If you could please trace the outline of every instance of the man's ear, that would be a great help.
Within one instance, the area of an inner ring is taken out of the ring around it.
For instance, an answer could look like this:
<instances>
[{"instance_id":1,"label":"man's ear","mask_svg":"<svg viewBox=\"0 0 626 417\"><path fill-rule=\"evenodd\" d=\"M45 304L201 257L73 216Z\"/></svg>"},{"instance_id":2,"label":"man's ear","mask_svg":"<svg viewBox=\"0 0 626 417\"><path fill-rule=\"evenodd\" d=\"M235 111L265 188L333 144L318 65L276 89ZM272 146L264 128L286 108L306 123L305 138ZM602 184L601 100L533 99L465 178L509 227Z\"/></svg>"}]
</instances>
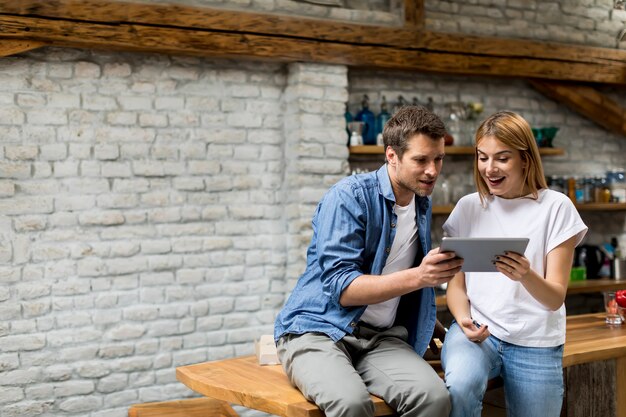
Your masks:
<instances>
[{"instance_id":1,"label":"man's ear","mask_svg":"<svg viewBox=\"0 0 626 417\"><path fill-rule=\"evenodd\" d=\"M396 153L391 146L387 146L385 150L386 159L388 164L394 166L396 164L398 157Z\"/></svg>"}]
</instances>

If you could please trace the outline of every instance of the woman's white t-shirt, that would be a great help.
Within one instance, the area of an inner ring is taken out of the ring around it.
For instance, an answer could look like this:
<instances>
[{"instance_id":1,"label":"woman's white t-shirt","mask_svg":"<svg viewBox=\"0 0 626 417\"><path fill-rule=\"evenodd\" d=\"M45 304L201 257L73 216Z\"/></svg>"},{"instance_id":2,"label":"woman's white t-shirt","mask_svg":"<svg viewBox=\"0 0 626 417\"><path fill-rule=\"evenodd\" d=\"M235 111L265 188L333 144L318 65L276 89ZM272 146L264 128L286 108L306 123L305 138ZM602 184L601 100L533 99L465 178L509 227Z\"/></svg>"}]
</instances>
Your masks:
<instances>
[{"instance_id":1,"label":"woman's white t-shirt","mask_svg":"<svg viewBox=\"0 0 626 417\"><path fill-rule=\"evenodd\" d=\"M443 226L446 235L454 237L526 237L530 239L525 255L534 271L544 278L547 254L556 247L576 235L576 246L580 243L587 232L587 228L571 201L564 194L548 189L541 189L536 200L529 196L515 199L506 199L495 196L486 198L484 208L477 193L467 195L460 200ZM473 319L489 326L490 333L501 340L521 346L536 347L548 347L562 345L565 341L565 308L563 304L557 311L551 311L533 298L522 285L498 272L467 272L464 276Z\"/></svg>"}]
</instances>

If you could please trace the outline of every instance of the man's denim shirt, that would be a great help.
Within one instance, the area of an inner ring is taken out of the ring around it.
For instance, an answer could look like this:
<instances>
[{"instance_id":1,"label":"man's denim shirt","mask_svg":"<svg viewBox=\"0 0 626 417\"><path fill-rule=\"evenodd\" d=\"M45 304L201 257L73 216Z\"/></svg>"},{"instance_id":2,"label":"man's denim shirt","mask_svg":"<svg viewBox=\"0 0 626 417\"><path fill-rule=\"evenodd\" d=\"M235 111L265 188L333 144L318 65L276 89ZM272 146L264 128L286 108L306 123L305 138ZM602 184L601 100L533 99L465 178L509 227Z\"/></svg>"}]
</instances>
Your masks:
<instances>
[{"instance_id":1,"label":"man's denim shirt","mask_svg":"<svg viewBox=\"0 0 626 417\"><path fill-rule=\"evenodd\" d=\"M313 234L307 253L307 266L288 300L276 319L274 335L276 340L286 333L299 334L314 332L326 334L336 342L353 331L367 306L342 307L339 300L343 290L356 278L365 274L380 275L386 262L396 231L397 216L393 212L395 198L387 170L387 165L383 165L378 171L344 178L331 188L319 203L312 222ZM435 293L433 288L425 288L402 296L398 310L395 324L405 326L409 334L409 342L419 355L423 355L432 336L436 319ZM420 246L413 266L419 265L423 257L430 249L431 203L429 197L416 197L416 217Z\"/></svg>"}]
</instances>

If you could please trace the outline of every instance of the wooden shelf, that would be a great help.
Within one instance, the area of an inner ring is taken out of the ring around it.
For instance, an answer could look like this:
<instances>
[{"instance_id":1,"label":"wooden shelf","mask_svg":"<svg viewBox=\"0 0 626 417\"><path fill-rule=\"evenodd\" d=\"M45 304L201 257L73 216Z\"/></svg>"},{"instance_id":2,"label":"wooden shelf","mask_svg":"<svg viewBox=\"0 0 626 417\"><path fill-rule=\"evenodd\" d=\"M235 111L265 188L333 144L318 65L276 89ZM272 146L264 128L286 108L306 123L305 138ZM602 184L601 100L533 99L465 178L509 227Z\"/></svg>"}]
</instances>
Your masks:
<instances>
[{"instance_id":1,"label":"wooden shelf","mask_svg":"<svg viewBox=\"0 0 626 417\"><path fill-rule=\"evenodd\" d=\"M362 145L358 146L350 146L349 149L351 155L373 155L384 154L384 150L383 146L369 145ZM445 151L447 155L474 155L474 146L446 146ZM565 153L564 149L558 148L540 148L539 150L541 155L549 156L562 155Z\"/></svg>"},{"instance_id":2,"label":"wooden shelf","mask_svg":"<svg viewBox=\"0 0 626 417\"><path fill-rule=\"evenodd\" d=\"M586 203L584 204L575 204L576 208L580 211L626 211L626 203Z\"/></svg>"},{"instance_id":3,"label":"wooden shelf","mask_svg":"<svg viewBox=\"0 0 626 417\"><path fill-rule=\"evenodd\" d=\"M432 214L434 215L451 214L453 207L454 209L454 205L443 205L435 206L435 204L432 208Z\"/></svg>"},{"instance_id":4,"label":"wooden shelf","mask_svg":"<svg viewBox=\"0 0 626 417\"><path fill-rule=\"evenodd\" d=\"M576 281L570 281L568 285L567 295L599 292L608 291L613 291L626 289L626 280L602 279L586 279L588 280ZM446 299L446 294L441 294L436 297L436 306L442 308L447 308Z\"/></svg>"},{"instance_id":5,"label":"wooden shelf","mask_svg":"<svg viewBox=\"0 0 626 417\"><path fill-rule=\"evenodd\" d=\"M626 280L602 279L586 279L588 280L577 281L573 281L568 284L568 288L567 295L586 293L608 291L613 291L626 289Z\"/></svg>"}]
</instances>

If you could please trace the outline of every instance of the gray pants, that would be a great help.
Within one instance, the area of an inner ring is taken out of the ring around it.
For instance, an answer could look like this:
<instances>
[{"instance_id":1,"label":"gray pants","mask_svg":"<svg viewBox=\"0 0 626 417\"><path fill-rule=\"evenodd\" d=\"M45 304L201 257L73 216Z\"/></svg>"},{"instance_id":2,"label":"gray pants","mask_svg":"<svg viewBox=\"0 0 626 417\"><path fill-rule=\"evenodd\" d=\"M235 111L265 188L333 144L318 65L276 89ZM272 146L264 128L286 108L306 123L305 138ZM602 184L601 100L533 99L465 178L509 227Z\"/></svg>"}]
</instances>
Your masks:
<instances>
[{"instance_id":1,"label":"gray pants","mask_svg":"<svg viewBox=\"0 0 626 417\"><path fill-rule=\"evenodd\" d=\"M278 356L292 384L298 387L305 397L322 409L327 417L370 417L374 415L374 407L369 397L369 393L381 398L401 416L448 417L450 410L449 394L443 381L426 361L421 357L406 342L408 333L404 327L395 327L381 332L359 326L352 335L348 335L336 343L326 335L319 333L309 333L301 335L288 334L279 339L277 347Z\"/></svg>"}]
</instances>

